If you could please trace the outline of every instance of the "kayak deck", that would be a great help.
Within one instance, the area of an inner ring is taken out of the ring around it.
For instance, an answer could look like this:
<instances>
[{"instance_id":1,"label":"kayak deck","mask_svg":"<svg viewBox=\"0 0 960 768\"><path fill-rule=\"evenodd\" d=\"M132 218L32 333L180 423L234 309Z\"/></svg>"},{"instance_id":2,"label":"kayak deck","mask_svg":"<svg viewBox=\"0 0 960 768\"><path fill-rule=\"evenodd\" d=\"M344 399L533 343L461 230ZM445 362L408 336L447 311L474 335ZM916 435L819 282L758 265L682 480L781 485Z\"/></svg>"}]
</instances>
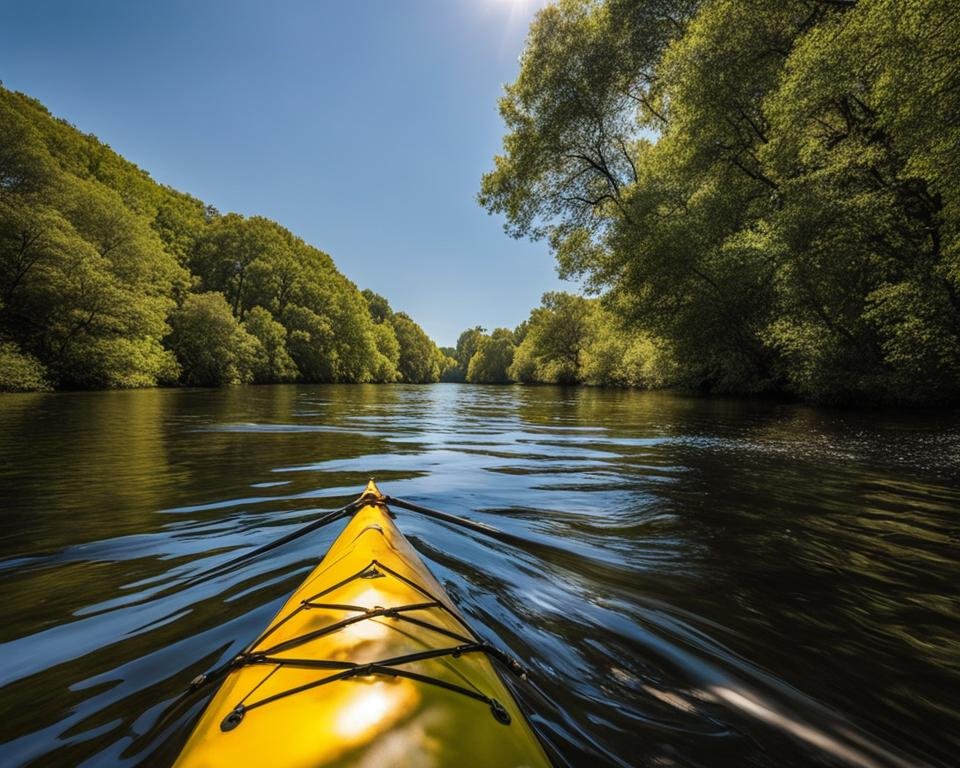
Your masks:
<instances>
[{"instance_id":1,"label":"kayak deck","mask_svg":"<svg viewBox=\"0 0 960 768\"><path fill-rule=\"evenodd\" d=\"M550 766L549 761L518 706L491 663L491 656L507 660L476 637L393 521L376 486L371 482L361 499L365 502L331 547L325 558L298 588L260 636L231 665L220 688L207 707L176 764L180 768L200 766L426 766Z\"/></svg>"}]
</instances>

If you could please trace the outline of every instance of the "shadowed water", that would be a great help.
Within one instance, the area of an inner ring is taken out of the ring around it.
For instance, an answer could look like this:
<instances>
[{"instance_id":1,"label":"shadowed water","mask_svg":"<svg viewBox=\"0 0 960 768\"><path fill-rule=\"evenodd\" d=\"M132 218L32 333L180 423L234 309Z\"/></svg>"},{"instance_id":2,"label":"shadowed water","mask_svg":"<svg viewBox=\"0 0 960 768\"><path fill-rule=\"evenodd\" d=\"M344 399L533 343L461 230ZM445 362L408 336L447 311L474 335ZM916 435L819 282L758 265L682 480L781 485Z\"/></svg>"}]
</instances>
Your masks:
<instances>
[{"instance_id":1,"label":"shadowed water","mask_svg":"<svg viewBox=\"0 0 960 768\"><path fill-rule=\"evenodd\" d=\"M202 695L176 702L192 678L240 650L268 621L342 528L341 523L309 535L215 579L198 583L191 578L353 499L371 475L386 493L482 521L511 535L500 540L398 510L400 526L480 633L526 661L534 684L516 687L541 738L576 765L738 766L955 764L960 740L960 416L954 412L846 412L800 406L617 391L440 386L292 386L0 396L0 766L161 765L171 762L206 700Z\"/></svg>"}]
</instances>

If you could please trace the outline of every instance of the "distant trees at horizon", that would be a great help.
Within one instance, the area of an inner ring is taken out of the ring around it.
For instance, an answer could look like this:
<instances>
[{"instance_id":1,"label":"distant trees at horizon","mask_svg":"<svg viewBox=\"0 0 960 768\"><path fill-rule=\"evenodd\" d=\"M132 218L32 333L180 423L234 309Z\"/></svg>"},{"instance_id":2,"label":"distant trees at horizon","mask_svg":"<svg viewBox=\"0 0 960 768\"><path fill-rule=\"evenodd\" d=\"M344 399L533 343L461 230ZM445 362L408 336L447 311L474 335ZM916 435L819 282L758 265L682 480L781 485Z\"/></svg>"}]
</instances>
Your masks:
<instances>
[{"instance_id":1,"label":"distant trees at horizon","mask_svg":"<svg viewBox=\"0 0 960 768\"><path fill-rule=\"evenodd\" d=\"M444 380L483 384L524 383L649 388L669 386L675 379L676 365L667 351L659 347L649 338L628 328L598 300L563 292L547 292L541 303L516 329L498 328L489 333L480 326L467 329L460 334L456 347L446 351L456 364L444 372Z\"/></svg>"}]
</instances>

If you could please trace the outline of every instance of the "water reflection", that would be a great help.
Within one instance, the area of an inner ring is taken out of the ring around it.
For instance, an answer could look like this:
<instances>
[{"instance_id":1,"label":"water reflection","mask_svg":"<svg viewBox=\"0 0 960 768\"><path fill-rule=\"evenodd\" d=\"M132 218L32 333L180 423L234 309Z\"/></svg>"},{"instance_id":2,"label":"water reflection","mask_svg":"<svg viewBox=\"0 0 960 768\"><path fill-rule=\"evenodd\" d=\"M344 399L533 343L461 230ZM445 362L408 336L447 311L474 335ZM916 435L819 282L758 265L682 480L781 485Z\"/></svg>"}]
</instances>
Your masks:
<instances>
[{"instance_id":1,"label":"water reflection","mask_svg":"<svg viewBox=\"0 0 960 768\"><path fill-rule=\"evenodd\" d=\"M197 701L160 726L162 714L192 677L238 649L261 630L338 532L323 531L209 583L191 584L192 576L352 498L369 475L376 475L387 493L476 517L517 537L502 542L402 513L400 523L457 602L488 635L528 661L553 706L530 691L517 693L536 711L540 734L582 762L604 754L631 764L695 765L952 764L960 744L960 608L959 600L960 418L955 414L892 411L855 413L769 403L694 399L654 393L442 385L433 387L273 387L3 396L0 400L0 573L5 606L0 632L2 765L130 765L170 761L200 710Z\"/></svg>"}]
</instances>

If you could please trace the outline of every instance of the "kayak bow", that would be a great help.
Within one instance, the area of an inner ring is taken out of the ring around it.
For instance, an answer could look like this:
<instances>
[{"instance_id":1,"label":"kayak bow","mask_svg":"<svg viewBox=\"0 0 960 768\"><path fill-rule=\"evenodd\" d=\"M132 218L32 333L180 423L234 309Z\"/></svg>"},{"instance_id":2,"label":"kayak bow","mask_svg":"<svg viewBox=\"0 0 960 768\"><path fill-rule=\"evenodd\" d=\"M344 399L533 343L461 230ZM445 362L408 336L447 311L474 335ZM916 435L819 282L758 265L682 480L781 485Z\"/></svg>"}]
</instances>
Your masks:
<instances>
[{"instance_id":1,"label":"kayak bow","mask_svg":"<svg viewBox=\"0 0 960 768\"><path fill-rule=\"evenodd\" d=\"M480 639L470 628L394 522L382 495L372 479L359 499L358 510L317 567L287 601L274 620L248 648L208 679L224 678L175 763L177 768L263 766L307 768L317 766L550 766L550 762L519 707L492 664L493 658L522 673L517 663Z\"/></svg>"}]
</instances>

